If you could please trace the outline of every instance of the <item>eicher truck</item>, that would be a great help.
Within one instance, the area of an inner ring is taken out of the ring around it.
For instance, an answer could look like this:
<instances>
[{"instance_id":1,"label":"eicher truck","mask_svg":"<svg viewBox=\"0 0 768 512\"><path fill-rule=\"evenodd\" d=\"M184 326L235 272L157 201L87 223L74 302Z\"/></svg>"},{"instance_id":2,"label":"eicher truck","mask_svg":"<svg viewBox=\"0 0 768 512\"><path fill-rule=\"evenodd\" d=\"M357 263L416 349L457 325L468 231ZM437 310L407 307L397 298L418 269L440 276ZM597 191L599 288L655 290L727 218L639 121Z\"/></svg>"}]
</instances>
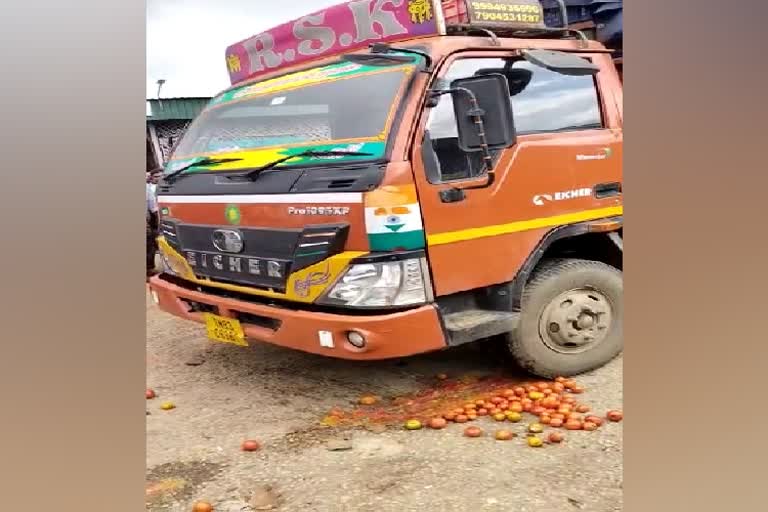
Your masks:
<instances>
[{"instance_id":1,"label":"eicher truck","mask_svg":"<svg viewBox=\"0 0 768 512\"><path fill-rule=\"evenodd\" d=\"M387 359L440 350L491 337L502 338L514 360L531 373L544 377L575 375L603 365L623 351L623 299L622 84L611 50L569 26L564 5L559 27L545 25L541 3L530 0L353 0L308 15L229 46L224 57L232 85L212 99L176 145L158 188L162 272L150 279L151 296L163 311L204 325L210 339L242 346L264 342L322 355L355 360Z\"/></svg>"}]
</instances>

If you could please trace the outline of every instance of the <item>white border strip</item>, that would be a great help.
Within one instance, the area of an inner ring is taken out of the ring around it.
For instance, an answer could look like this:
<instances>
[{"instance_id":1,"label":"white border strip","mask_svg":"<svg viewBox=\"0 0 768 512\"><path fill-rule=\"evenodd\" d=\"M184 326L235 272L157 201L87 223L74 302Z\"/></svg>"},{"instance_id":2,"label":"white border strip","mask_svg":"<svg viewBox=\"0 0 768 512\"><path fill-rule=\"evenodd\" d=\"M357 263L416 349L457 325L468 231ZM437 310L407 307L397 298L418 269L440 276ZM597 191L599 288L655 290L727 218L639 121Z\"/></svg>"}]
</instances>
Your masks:
<instances>
[{"instance_id":1,"label":"white border strip","mask_svg":"<svg viewBox=\"0 0 768 512\"><path fill-rule=\"evenodd\" d=\"M302 194L270 194L248 195L202 195L182 196L170 195L158 196L158 203L163 204L226 204L230 203L241 204L354 204L363 203L362 193L354 193Z\"/></svg>"}]
</instances>

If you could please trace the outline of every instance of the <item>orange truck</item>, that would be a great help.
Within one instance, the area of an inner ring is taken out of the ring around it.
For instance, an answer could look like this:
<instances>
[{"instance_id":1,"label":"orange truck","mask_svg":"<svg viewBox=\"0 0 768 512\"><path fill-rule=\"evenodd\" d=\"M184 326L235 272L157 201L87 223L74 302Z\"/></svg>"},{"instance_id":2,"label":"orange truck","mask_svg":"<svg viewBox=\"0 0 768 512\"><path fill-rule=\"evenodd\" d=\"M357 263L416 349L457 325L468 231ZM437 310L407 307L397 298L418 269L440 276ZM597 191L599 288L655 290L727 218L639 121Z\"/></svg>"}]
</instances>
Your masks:
<instances>
[{"instance_id":1,"label":"orange truck","mask_svg":"<svg viewBox=\"0 0 768 512\"><path fill-rule=\"evenodd\" d=\"M353 0L309 15L229 46L225 58L232 85L212 99L178 143L158 187L160 234L158 241L164 268L149 284L153 300L164 312L205 325L209 339L244 346L260 341L322 355L355 360L385 359L435 351L491 337L502 339L519 365L538 376L574 375L605 365L623 349L622 322L622 85L609 49L567 26L545 27L539 2L528 0L448 0Z\"/></svg>"}]
</instances>

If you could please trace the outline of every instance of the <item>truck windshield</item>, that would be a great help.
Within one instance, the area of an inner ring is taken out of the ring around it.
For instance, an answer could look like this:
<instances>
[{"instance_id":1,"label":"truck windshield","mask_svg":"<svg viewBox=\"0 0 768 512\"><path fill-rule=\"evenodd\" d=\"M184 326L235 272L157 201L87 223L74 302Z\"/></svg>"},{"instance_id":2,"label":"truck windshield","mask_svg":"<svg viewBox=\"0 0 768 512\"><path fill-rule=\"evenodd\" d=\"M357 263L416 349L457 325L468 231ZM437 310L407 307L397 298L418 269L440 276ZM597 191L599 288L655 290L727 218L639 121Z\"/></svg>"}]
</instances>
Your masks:
<instances>
[{"instance_id":1,"label":"truck windshield","mask_svg":"<svg viewBox=\"0 0 768 512\"><path fill-rule=\"evenodd\" d=\"M241 159L236 162L209 168L198 168L196 172L213 172L257 166L284 156L309 150L335 150L366 153L372 156L340 155L326 157L335 161L344 160L378 159L382 157L396 107L408 77L415 68L411 64L385 67L343 62L232 89L216 97L190 126L177 147L165 171L170 172L204 156L235 156ZM280 165L300 165L308 162L303 158L295 158Z\"/></svg>"}]
</instances>

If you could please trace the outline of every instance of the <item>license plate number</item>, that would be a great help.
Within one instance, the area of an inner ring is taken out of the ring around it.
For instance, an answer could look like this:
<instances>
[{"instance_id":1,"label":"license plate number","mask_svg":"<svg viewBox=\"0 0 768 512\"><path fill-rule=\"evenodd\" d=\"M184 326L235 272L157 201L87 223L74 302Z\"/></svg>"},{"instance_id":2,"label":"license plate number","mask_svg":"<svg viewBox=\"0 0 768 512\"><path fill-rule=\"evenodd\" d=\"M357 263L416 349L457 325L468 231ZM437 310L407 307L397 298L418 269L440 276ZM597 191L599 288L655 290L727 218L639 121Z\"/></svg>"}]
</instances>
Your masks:
<instances>
[{"instance_id":1,"label":"license plate number","mask_svg":"<svg viewBox=\"0 0 768 512\"><path fill-rule=\"evenodd\" d=\"M233 344L240 346L248 346L243 329L240 323L237 319L227 318L209 313L204 314L206 325L206 329L208 338L214 341Z\"/></svg>"}]
</instances>

